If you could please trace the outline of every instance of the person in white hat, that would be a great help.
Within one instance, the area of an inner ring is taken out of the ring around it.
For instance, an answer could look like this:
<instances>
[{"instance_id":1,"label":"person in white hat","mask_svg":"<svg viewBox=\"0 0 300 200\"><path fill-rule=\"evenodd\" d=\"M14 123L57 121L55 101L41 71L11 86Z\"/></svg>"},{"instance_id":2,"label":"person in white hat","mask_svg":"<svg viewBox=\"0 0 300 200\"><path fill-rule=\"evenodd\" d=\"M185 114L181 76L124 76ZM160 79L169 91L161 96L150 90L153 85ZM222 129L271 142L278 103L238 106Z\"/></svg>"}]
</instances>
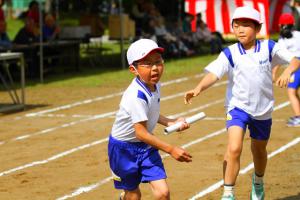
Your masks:
<instances>
[{"instance_id":1,"label":"person in white hat","mask_svg":"<svg viewBox=\"0 0 300 200\"><path fill-rule=\"evenodd\" d=\"M191 98L195 97L221 79L226 73L228 77L228 82L225 105L227 118L226 125L228 136L228 143L223 163L224 183L224 190L222 200L231 200L235 199L234 188L240 167L240 157L242 152L244 135L248 126L251 139L251 149L253 157L254 167L254 172L252 178L252 190L250 195L250 199L255 200L263 200L265 195L264 190L263 178L267 163L267 154L266 147L270 136L272 121L271 114L273 110L274 102L273 91L272 68L278 61L290 64L286 68L276 82L279 87L286 87L289 81L291 74L297 70L300 65L300 61L285 49L280 48L278 44L271 40L257 40L256 35L260 32L261 26L261 22L260 13L252 7L238 7L235 11L231 22L234 34L238 42L224 49L217 58L204 69L208 72L196 87L185 94L185 104L191 103Z\"/></svg>"},{"instance_id":2,"label":"person in white hat","mask_svg":"<svg viewBox=\"0 0 300 200\"><path fill-rule=\"evenodd\" d=\"M127 57L130 72L136 76L123 94L112 130L109 138L108 149L109 163L113 176L115 188L124 190L119 199L132 199L137 200L141 199L141 193L139 187L140 182L146 182L150 183L151 188L156 199L170 199L170 194L166 179L166 173L160 156L158 150L164 151L180 162L192 162L191 155L185 150L167 143L161 140L152 133L157 122L165 126L169 126L177 122L183 122L180 131L189 127L184 118L170 119L160 114L160 85L159 81L163 73L164 67L164 62L162 56L164 49L159 47L155 42L149 39L141 39L131 44L127 52Z\"/></svg>"}]
</instances>

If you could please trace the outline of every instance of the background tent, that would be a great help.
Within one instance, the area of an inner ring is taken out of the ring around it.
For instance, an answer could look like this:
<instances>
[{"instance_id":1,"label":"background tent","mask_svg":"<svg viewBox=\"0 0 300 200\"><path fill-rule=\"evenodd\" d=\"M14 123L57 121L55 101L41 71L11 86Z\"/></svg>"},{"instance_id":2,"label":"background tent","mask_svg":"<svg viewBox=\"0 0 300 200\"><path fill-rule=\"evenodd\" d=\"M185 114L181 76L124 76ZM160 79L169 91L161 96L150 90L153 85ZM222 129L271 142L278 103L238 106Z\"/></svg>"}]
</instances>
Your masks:
<instances>
[{"instance_id":1,"label":"background tent","mask_svg":"<svg viewBox=\"0 0 300 200\"><path fill-rule=\"evenodd\" d=\"M291 9L289 7L289 0L271 0L273 1L265 0L185 0L185 12L189 13L194 15L200 13L202 14L202 18L206 23L210 30L214 32L217 31L224 34L228 34L232 32L230 21L232 17L234 11L236 7L243 6L250 6L260 11L262 18L263 24L262 29L260 33L263 36L268 37L270 32L278 31L278 18L282 12L291 12ZM195 21L193 26L195 29Z\"/></svg>"}]
</instances>

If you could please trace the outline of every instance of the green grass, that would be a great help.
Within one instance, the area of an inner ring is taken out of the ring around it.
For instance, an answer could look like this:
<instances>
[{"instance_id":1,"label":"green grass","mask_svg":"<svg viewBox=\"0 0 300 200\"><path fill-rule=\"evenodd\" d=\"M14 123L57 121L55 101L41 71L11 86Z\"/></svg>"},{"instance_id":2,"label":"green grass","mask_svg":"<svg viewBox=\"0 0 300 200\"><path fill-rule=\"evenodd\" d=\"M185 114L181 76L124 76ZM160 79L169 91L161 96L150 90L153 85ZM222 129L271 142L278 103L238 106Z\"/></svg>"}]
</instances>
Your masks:
<instances>
[{"instance_id":1,"label":"green grass","mask_svg":"<svg viewBox=\"0 0 300 200\"><path fill-rule=\"evenodd\" d=\"M70 72L66 74L59 73L45 77L45 81L44 84L40 84L38 79L33 81L31 80L27 80L27 88L52 87L68 87L72 88L81 87L99 87L97 86L106 87L104 86L117 87L127 85L134 76L129 72L127 68L122 70L120 67L116 68L101 68L81 67L80 72ZM209 55L205 56L199 56L191 58L180 59L172 60L166 60L165 65L165 69L162 81L190 75L194 74L201 73L204 67L211 61L216 58L216 55Z\"/></svg>"}]
</instances>

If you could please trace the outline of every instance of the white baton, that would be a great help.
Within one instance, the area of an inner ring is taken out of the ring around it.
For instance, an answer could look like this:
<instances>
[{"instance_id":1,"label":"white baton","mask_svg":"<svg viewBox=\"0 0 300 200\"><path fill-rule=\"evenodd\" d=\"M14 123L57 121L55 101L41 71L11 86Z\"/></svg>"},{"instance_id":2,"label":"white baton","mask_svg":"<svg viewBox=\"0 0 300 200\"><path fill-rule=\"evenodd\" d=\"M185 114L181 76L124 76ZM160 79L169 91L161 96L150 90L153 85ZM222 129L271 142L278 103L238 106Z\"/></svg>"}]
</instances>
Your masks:
<instances>
[{"instance_id":1,"label":"white baton","mask_svg":"<svg viewBox=\"0 0 300 200\"><path fill-rule=\"evenodd\" d=\"M202 113L199 113L190 117L188 117L186 118L186 122L189 124L195 123L197 121L202 119L206 116L204 112L200 112ZM175 131L180 130L178 129L182 126L183 122L179 122L177 123L172 125L165 128L164 131L166 135L167 135Z\"/></svg>"}]
</instances>

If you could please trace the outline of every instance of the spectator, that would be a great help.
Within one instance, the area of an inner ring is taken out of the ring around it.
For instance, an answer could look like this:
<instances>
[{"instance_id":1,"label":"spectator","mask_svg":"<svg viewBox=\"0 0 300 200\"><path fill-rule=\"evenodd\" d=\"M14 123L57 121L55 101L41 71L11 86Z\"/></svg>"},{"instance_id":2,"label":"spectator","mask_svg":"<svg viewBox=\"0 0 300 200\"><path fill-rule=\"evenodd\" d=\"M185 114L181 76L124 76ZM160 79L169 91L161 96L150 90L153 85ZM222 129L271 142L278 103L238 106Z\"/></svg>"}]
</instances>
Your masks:
<instances>
[{"instance_id":1,"label":"spectator","mask_svg":"<svg viewBox=\"0 0 300 200\"><path fill-rule=\"evenodd\" d=\"M38 33L35 32L35 23L33 19L29 18L28 17L25 21L25 26L19 30L19 31L16 36L14 40L14 43L19 44L28 44L36 42L40 42L39 41Z\"/></svg>"},{"instance_id":2,"label":"spectator","mask_svg":"<svg viewBox=\"0 0 300 200\"><path fill-rule=\"evenodd\" d=\"M212 33L207 26L202 20L198 18L197 23L196 34L195 32L196 38L200 41L202 41L206 43L209 43L211 47L211 54L218 53L222 50L222 42L221 38L217 37L217 35Z\"/></svg>"},{"instance_id":3,"label":"spectator","mask_svg":"<svg viewBox=\"0 0 300 200\"><path fill-rule=\"evenodd\" d=\"M131 12L131 16L135 22L136 30L136 36L141 36L145 30L149 28L148 25L152 19L151 14L151 9L155 8L155 7L152 3L148 2L145 0L135 0L135 2L132 7Z\"/></svg>"},{"instance_id":4,"label":"spectator","mask_svg":"<svg viewBox=\"0 0 300 200\"><path fill-rule=\"evenodd\" d=\"M27 15L27 17L33 19L33 22L34 20L36 26L40 25L39 24L39 5L37 1L34 0L30 2L29 5L29 9Z\"/></svg>"},{"instance_id":5,"label":"spectator","mask_svg":"<svg viewBox=\"0 0 300 200\"><path fill-rule=\"evenodd\" d=\"M11 47L12 45L11 41L8 36L6 32L6 22L4 20L0 20L0 48L2 48L6 49Z\"/></svg>"},{"instance_id":6,"label":"spectator","mask_svg":"<svg viewBox=\"0 0 300 200\"><path fill-rule=\"evenodd\" d=\"M43 27L43 40L46 41L51 41L57 39L58 39L59 33L60 33L60 29L57 25L55 19L52 14L47 14L45 17L45 23Z\"/></svg>"},{"instance_id":7,"label":"spectator","mask_svg":"<svg viewBox=\"0 0 300 200\"><path fill-rule=\"evenodd\" d=\"M300 31L300 0L291 0L290 4L294 18L295 18L295 29L299 31Z\"/></svg>"},{"instance_id":8,"label":"spectator","mask_svg":"<svg viewBox=\"0 0 300 200\"><path fill-rule=\"evenodd\" d=\"M156 20L156 23L154 28L156 37L157 37L158 43L162 46L166 48L168 54L168 52L169 52L171 56L179 56L183 55L186 56L190 56L195 54L195 52L187 47L185 43L178 37L175 37L177 36L171 34L169 30L166 28L163 17L161 17Z\"/></svg>"},{"instance_id":9,"label":"spectator","mask_svg":"<svg viewBox=\"0 0 300 200\"><path fill-rule=\"evenodd\" d=\"M4 4L4 0L0 0L0 19L1 21L5 21L5 17L4 12L2 8L2 7Z\"/></svg>"},{"instance_id":10,"label":"spectator","mask_svg":"<svg viewBox=\"0 0 300 200\"><path fill-rule=\"evenodd\" d=\"M192 15L188 13L186 13L182 23L183 28L183 32L188 33L192 32L192 28L191 23L194 19L194 15Z\"/></svg>"},{"instance_id":11,"label":"spectator","mask_svg":"<svg viewBox=\"0 0 300 200\"><path fill-rule=\"evenodd\" d=\"M39 42L39 36L35 31L35 24L32 18L26 18L24 27L20 29L15 38L13 42L14 43L18 45L18 44L27 45L34 43ZM28 70L25 71L27 72L29 77L37 77L39 74L39 59L37 54L37 50L34 48L25 48L21 50L24 53L24 57L29 58L26 61L28 65Z\"/></svg>"}]
</instances>

